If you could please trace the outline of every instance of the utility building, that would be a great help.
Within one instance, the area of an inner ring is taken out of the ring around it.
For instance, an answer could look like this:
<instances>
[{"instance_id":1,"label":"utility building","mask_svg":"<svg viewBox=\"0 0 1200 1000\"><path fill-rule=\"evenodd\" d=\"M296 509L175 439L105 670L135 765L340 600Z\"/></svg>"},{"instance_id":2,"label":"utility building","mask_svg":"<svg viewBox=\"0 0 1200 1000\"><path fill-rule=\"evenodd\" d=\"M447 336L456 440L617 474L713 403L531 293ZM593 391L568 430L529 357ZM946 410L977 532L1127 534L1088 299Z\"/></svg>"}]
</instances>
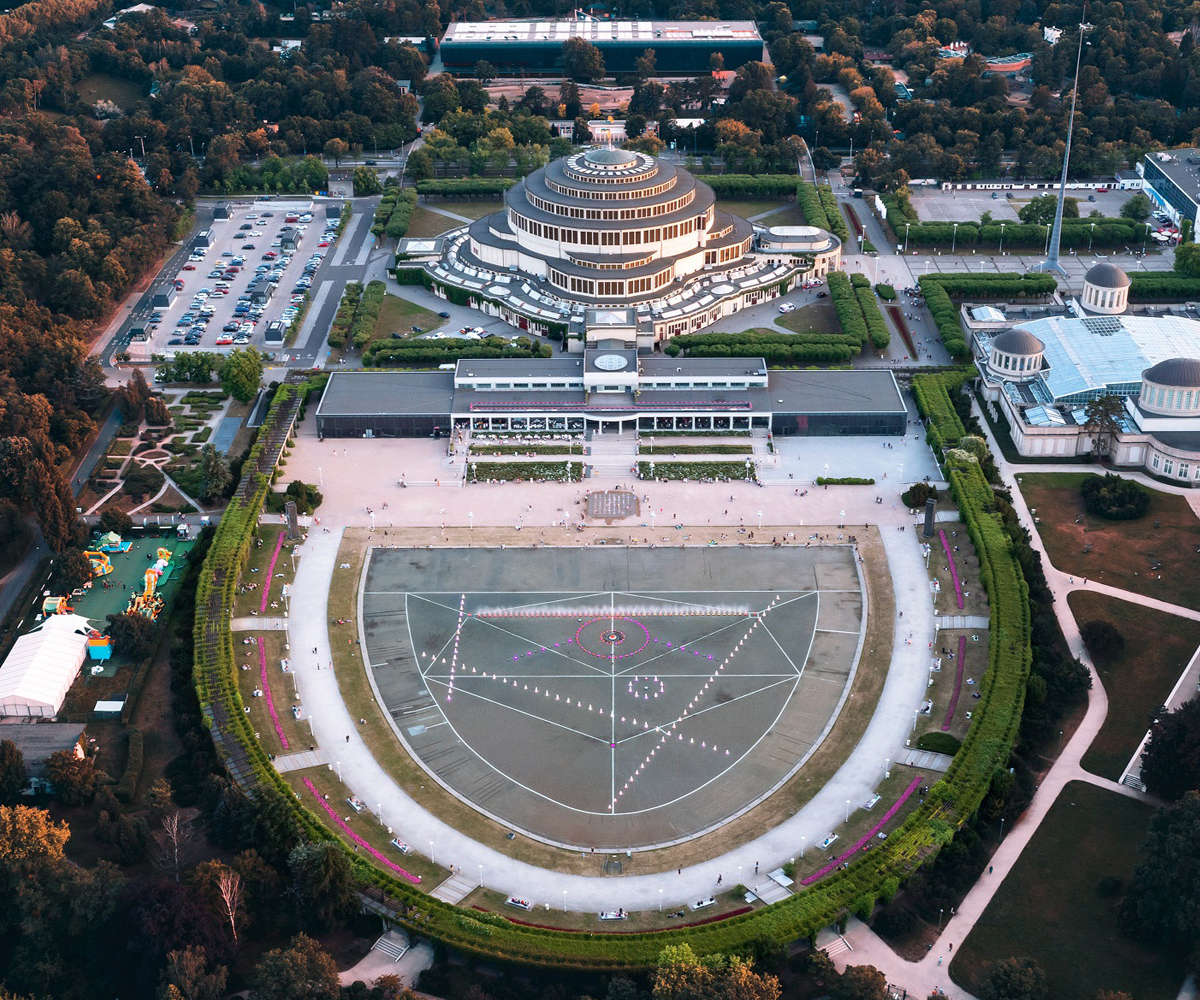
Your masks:
<instances>
[{"instance_id":1,"label":"utility building","mask_svg":"<svg viewBox=\"0 0 1200 1000\"><path fill-rule=\"evenodd\" d=\"M503 20L476 22L456 22L449 25L440 48L443 65L451 72L469 73L480 59L492 64L499 74L563 74L563 44L574 37L584 39L602 51L606 75L635 72L637 59L648 49L655 50L657 75L687 75L708 74L710 55L722 51L726 69L735 69L750 61L764 60L764 44L753 21L525 21Z\"/></svg>"}]
</instances>

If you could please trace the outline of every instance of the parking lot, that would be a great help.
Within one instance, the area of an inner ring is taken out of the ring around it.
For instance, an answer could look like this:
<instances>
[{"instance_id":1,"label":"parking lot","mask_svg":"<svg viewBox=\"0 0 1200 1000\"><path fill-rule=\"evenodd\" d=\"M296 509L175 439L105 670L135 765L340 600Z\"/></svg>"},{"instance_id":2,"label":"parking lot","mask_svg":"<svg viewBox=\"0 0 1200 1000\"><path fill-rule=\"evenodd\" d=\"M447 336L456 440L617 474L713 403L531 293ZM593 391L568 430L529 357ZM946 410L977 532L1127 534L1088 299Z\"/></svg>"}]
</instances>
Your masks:
<instances>
[{"instance_id":1,"label":"parking lot","mask_svg":"<svg viewBox=\"0 0 1200 1000\"><path fill-rule=\"evenodd\" d=\"M944 191L939 188L912 188L911 201L922 221L979 221L985 212L990 212L994 221L1012 223L1018 221L1018 211L1032 199L1050 193L1057 195L1057 188L1053 192L1024 190L1008 192L1000 191L994 199L990 191ZM1079 214L1085 218L1095 209L1106 217L1118 217L1121 208L1136 191L1115 191L1101 192L1068 190L1067 195L1079 201ZM1006 197L1007 192L1013 194L1011 199ZM1089 201L1089 196L1094 197L1095 201Z\"/></svg>"},{"instance_id":2,"label":"parking lot","mask_svg":"<svg viewBox=\"0 0 1200 1000\"><path fill-rule=\"evenodd\" d=\"M164 282L174 282L175 296L171 306L154 310L147 324L148 339L141 352L170 355L186 350L227 351L236 346L277 347L298 314L325 256L335 243L339 218L326 218L325 207L315 208L310 200L270 201L229 204L229 218L215 220L209 230L209 247L197 246L176 274L163 274ZM267 330L274 335L267 343Z\"/></svg>"}]
</instances>

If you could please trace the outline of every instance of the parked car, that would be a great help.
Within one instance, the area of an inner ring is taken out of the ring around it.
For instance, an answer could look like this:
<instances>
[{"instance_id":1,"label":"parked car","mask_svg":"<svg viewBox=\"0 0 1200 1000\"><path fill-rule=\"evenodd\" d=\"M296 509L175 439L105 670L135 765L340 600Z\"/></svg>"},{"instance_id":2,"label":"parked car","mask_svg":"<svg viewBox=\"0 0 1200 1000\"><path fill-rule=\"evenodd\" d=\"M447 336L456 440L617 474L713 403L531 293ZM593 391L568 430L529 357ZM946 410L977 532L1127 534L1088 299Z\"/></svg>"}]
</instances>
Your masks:
<instances>
[{"instance_id":1,"label":"parked car","mask_svg":"<svg viewBox=\"0 0 1200 1000\"><path fill-rule=\"evenodd\" d=\"M794 303L784 302L778 308L779 313L789 313L795 310L796 307Z\"/></svg>"},{"instance_id":2,"label":"parked car","mask_svg":"<svg viewBox=\"0 0 1200 1000\"><path fill-rule=\"evenodd\" d=\"M438 312L438 316L441 318L446 319L450 318L451 314L446 311Z\"/></svg>"}]
</instances>

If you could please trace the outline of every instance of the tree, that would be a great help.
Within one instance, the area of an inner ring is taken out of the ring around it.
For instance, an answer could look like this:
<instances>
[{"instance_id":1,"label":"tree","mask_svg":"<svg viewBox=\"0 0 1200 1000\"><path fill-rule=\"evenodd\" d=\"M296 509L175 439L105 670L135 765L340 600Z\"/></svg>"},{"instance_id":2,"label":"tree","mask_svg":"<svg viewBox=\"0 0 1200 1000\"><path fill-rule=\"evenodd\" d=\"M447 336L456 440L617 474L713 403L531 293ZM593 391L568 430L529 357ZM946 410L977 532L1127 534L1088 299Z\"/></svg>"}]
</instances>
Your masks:
<instances>
[{"instance_id":1,"label":"tree","mask_svg":"<svg viewBox=\"0 0 1200 1000\"><path fill-rule=\"evenodd\" d=\"M46 810L17 805L13 807L0 806L0 871L9 871L28 864L58 861L63 859L65 845L71 835L66 822L55 823Z\"/></svg>"},{"instance_id":2,"label":"tree","mask_svg":"<svg viewBox=\"0 0 1200 1000\"><path fill-rule=\"evenodd\" d=\"M1045 225L1054 221L1057 204L1057 196L1053 194L1047 194L1032 199L1017 212L1022 223L1029 224ZM1064 218L1079 218L1078 200L1067 196L1064 200Z\"/></svg>"},{"instance_id":3,"label":"tree","mask_svg":"<svg viewBox=\"0 0 1200 1000\"><path fill-rule=\"evenodd\" d=\"M1120 417L1124 411L1124 403L1117 394L1107 393L1090 400L1085 407L1085 430L1092 436L1094 452L1103 457L1109 454L1120 430Z\"/></svg>"},{"instance_id":4,"label":"tree","mask_svg":"<svg viewBox=\"0 0 1200 1000\"><path fill-rule=\"evenodd\" d=\"M108 508L101 513L98 524L99 530L103 533L114 532L120 535L128 534L133 529L133 519L126 513L116 508Z\"/></svg>"},{"instance_id":5,"label":"tree","mask_svg":"<svg viewBox=\"0 0 1200 1000\"><path fill-rule=\"evenodd\" d=\"M652 1000L708 1000L717 996L729 1000L778 1000L781 991L778 979L773 976L755 974L745 959L716 953L698 959L688 944L664 947L653 975Z\"/></svg>"},{"instance_id":6,"label":"tree","mask_svg":"<svg viewBox=\"0 0 1200 1000\"><path fill-rule=\"evenodd\" d=\"M1193 277L1200 277L1200 243L1192 242L1182 242L1175 247L1174 256L1174 270L1178 273Z\"/></svg>"},{"instance_id":7,"label":"tree","mask_svg":"<svg viewBox=\"0 0 1200 1000\"><path fill-rule=\"evenodd\" d=\"M573 80L568 78L563 80L559 89L559 102L563 107L563 118L573 119L580 115L582 108L580 93L577 83Z\"/></svg>"},{"instance_id":8,"label":"tree","mask_svg":"<svg viewBox=\"0 0 1200 1000\"><path fill-rule=\"evenodd\" d=\"M1200 792L1190 791L1175 803L1157 811L1153 817L1119 915L1123 926L1138 936L1166 946L1194 949L1200 941L1200 909L1195 905L1200 896L1200 853L1195 849L1200 840Z\"/></svg>"},{"instance_id":9,"label":"tree","mask_svg":"<svg viewBox=\"0 0 1200 1000\"><path fill-rule=\"evenodd\" d=\"M1081 485L1081 495L1088 512L1112 520L1134 520L1144 515L1149 507L1150 493L1136 481L1109 473L1102 477L1093 475L1086 478Z\"/></svg>"},{"instance_id":10,"label":"tree","mask_svg":"<svg viewBox=\"0 0 1200 1000\"><path fill-rule=\"evenodd\" d=\"M302 933L294 938L288 948L268 951L260 960L255 970L250 994L251 1000L335 1000L341 995L337 970L332 958L322 950L318 943Z\"/></svg>"},{"instance_id":11,"label":"tree","mask_svg":"<svg viewBox=\"0 0 1200 1000\"><path fill-rule=\"evenodd\" d=\"M128 420L137 421L142 418L146 403L151 394L148 384L140 368L135 368L128 382L117 392L118 404Z\"/></svg>"},{"instance_id":12,"label":"tree","mask_svg":"<svg viewBox=\"0 0 1200 1000\"><path fill-rule=\"evenodd\" d=\"M220 379L222 388L240 402L248 403L259 390L263 371L263 356L252 347L234 349L225 359L220 370Z\"/></svg>"},{"instance_id":13,"label":"tree","mask_svg":"<svg viewBox=\"0 0 1200 1000\"><path fill-rule=\"evenodd\" d=\"M1032 958L1010 958L990 963L984 984L980 994L982 1000L1046 1000L1048 989L1044 972Z\"/></svg>"},{"instance_id":14,"label":"tree","mask_svg":"<svg viewBox=\"0 0 1200 1000\"><path fill-rule=\"evenodd\" d=\"M1152 722L1149 739L1141 759L1141 778L1149 791L1168 801L1176 801L1190 791L1200 790L1200 698L1194 698L1179 706L1175 711L1159 714Z\"/></svg>"},{"instance_id":15,"label":"tree","mask_svg":"<svg viewBox=\"0 0 1200 1000\"><path fill-rule=\"evenodd\" d=\"M350 861L340 846L327 842L297 845L289 856L288 861L300 914L308 921L320 927L330 928L339 927L354 910L354 879Z\"/></svg>"},{"instance_id":16,"label":"tree","mask_svg":"<svg viewBox=\"0 0 1200 1000\"><path fill-rule=\"evenodd\" d=\"M376 195L382 190L377 172L371 167L363 165L355 168L352 175L354 195L359 197Z\"/></svg>"},{"instance_id":17,"label":"tree","mask_svg":"<svg viewBox=\"0 0 1200 1000\"><path fill-rule=\"evenodd\" d=\"M221 453L209 442L203 446L200 458L200 465L203 499L210 501L220 498L228 488L232 480L232 474L227 457Z\"/></svg>"},{"instance_id":18,"label":"tree","mask_svg":"<svg viewBox=\"0 0 1200 1000\"><path fill-rule=\"evenodd\" d=\"M159 849L156 860L159 865L171 873L175 882L180 882L183 860L183 852L194 837L195 833L194 826L176 811L162 817L160 830L155 832L154 837Z\"/></svg>"},{"instance_id":19,"label":"tree","mask_svg":"<svg viewBox=\"0 0 1200 1000\"><path fill-rule=\"evenodd\" d=\"M347 142L340 138L331 138L324 144L323 151L326 158L333 158L335 161L335 168L340 166L340 159L346 155L349 151L349 146Z\"/></svg>"},{"instance_id":20,"label":"tree","mask_svg":"<svg viewBox=\"0 0 1200 1000\"><path fill-rule=\"evenodd\" d=\"M95 792L98 777L91 759L78 757L72 750L62 750L54 753L48 758L47 772L61 802L69 806L80 805L90 801Z\"/></svg>"},{"instance_id":21,"label":"tree","mask_svg":"<svg viewBox=\"0 0 1200 1000\"><path fill-rule=\"evenodd\" d=\"M220 896L223 912L229 923L234 946L237 946L238 937L237 930L240 919L240 911L243 893L243 887L240 875L232 869L226 869L219 874L217 881L217 889Z\"/></svg>"},{"instance_id":22,"label":"tree","mask_svg":"<svg viewBox=\"0 0 1200 1000\"><path fill-rule=\"evenodd\" d=\"M832 992L836 1000L887 1000L888 994L886 976L873 966L847 966Z\"/></svg>"},{"instance_id":23,"label":"tree","mask_svg":"<svg viewBox=\"0 0 1200 1000\"><path fill-rule=\"evenodd\" d=\"M93 574L91 561L84 555L82 550L75 548L68 548L57 556L54 564L53 586L59 593L68 594L79 588L92 579Z\"/></svg>"},{"instance_id":24,"label":"tree","mask_svg":"<svg viewBox=\"0 0 1200 1000\"><path fill-rule=\"evenodd\" d=\"M158 1000L220 1000L225 995L227 971L223 966L210 967L206 951L203 947L190 946L169 952L166 967L162 972Z\"/></svg>"},{"instance_id":25,"label":"tree","mask_svg":"<svg viewBox=\"0 0 1200 1000\"><path fill-rule=\"evenodd\" d=\"M1119 213L1121 217L1130 219L1137 222L1141 222L1149 216L1152 210L1152 204L1148 196L1141 192L1137 192L1126 201L1121 207Z\"/></svg>"},{"instance_id":26,"label":"tree","mask_svg":"<svg viewBox=\"0 0 1200 1000\"><path fill-rule=\"evenodd\" d=\"M22 752L11 740L0 740L0 805L6 805L14 802L20 790L26 783L28 776Z\"/></svg>"},{"instance_id":27,"label":"tree","mask_svg":"<svg viewBox=\"0 0 1200 1000\"><path fill-rule=\"evenodd\" d=\"M108 633L112 640L115 652L122 656L126 656L136 660L141 660L153 650L157 635L157 624L154 620L136 612L107 615L109 626Z\"/></svg>"},{"instance_id":28,"label":"tree","mask_svg":"<svg viewBox=\"0 0 1200 1000\"><path fill-rule=\"evenodd\" d=\"M1090 620L1082 625L1080 629L1081 637L1094 660L1098 662L1110 662L1123 652L1125 645L1124 637L1111 622L1104 620Z\"/></svg>"},{"instance_id":29,"label":"tree","mask_svg":"<svg viewBox=\"0 0 1200 1000\"><path fill-rule=\"evenodd\" d=\"M591 82L604 77L605 71L603 55L597 47L587 40L580 38L572 38L563 43L562 50L562 60L565 75L579 81Z\"/></svg>"},{"instance_id":30,"label":"tree","mask_svg":"<svg viewBox=\"0 0 1200 1000\"><path fill-rule=\"evenodd\" d=\"M476 62L473 69L474 76L483 87L488 87L494 79L496 75L496 69L491 63L486 60L481 59Z\"/></svg>"},{"instance_id":31,"label":"tree","mask_svg":"<svg viewBox=\"0 0 1200 1000\"><path fill-rule=\"evenodd\" d=\"M655 76L656 72L656 53L654 49L646 49L636 61L635 68L635 72L640 81L645 81Z\"/></svg>"}]
</instances>

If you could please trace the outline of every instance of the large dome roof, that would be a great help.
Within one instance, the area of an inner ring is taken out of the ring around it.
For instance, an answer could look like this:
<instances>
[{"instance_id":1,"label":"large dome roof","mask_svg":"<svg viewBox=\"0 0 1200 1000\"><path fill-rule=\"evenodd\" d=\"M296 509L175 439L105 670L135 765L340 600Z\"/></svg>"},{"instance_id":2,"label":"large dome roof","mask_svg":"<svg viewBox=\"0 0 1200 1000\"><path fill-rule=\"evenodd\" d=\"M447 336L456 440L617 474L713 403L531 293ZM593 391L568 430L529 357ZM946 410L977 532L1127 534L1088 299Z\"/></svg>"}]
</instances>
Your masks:
<instances>
[{"instance_id":1,"label":"large dome roof","mask_svg":"<svg viewBox=\"0 0 1200 1000\"><path fill-rule=\"evenodd\" d=\"M1142 376L1146 381L1165 386L1191 388L1200 388L1200 359L1188 358L1171 358L1158 363L1145 371Z\"/></svg>"},{"instance_id":2,"label":"large dome roof","mask_svg":"<svg viewBox=\"0 0 1200 1000\"><path fill-rule=\"evenodd\" d=\"M626 150L603 148L596 148L585 153L583 157L584 161L590 164L607 166L628 165L635 163L639 159L635 153Z\"/></svg>"},{"instance_id":3,"label":"large dome roof","mask_svg":"<svg viewBox=\"0 0 1200 1000\"><path fill-rule=\"evenodd\" d=\"M1109 262L1102 262L1092 267L1086 274L1084 279L1086 283L1103 288L1124 288L1130 286L1130 280L1127 274L1118 266Z\"/></svg>"},{"instance_id":4,"label":"large dome roof","mask_svg":"<svg viewBox=\"0 0 1200 1000\"><path fill-rule=\"evenodd\" d=\"M1010 329L999 334L992 341L993 348L1002 353L1011 355L1030 356L1040 354L1044 351L1045 346L1034 334L1022 329Z\"/></svg>"}]
</instances>

